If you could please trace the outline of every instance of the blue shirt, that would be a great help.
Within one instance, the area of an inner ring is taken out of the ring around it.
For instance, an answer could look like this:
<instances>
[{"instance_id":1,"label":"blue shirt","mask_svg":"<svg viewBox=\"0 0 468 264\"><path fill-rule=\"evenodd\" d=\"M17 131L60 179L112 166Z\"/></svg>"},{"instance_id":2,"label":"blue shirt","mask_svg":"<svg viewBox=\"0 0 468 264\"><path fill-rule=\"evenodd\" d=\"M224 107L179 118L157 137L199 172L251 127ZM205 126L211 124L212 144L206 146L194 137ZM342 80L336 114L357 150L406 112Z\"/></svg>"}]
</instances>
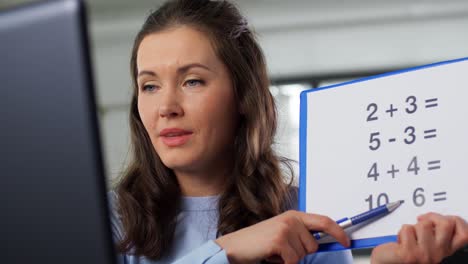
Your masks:
<instances>
[{"instance_id":1,"label":"blue shirt","mask_svg":"<svg viewBox=\"0 0 468 264\"><path fill-rule=\"evenodd\" d=\"M219 196L210 196L206 197L182 197L181 211L177 217L177 223L174 240L174 244L171 250L162 258L156 261L153 261L142 256L135 256L130 253L117 255L118 263L125 264L161 264L166 263L189 264L225 264L229 263L225 251L218 245L214 241L216 238L218 215L217 206ZM352 256L350 250L342 251L311 254L302 259L300 263L305 264L336 263L352 263ZM111 222L114 242L120 241L123 237L122 227L121 222L116 210L116 206L117 198L115 192L109 192L109 201L111 204Z\"/></svg>"}]
</instances>

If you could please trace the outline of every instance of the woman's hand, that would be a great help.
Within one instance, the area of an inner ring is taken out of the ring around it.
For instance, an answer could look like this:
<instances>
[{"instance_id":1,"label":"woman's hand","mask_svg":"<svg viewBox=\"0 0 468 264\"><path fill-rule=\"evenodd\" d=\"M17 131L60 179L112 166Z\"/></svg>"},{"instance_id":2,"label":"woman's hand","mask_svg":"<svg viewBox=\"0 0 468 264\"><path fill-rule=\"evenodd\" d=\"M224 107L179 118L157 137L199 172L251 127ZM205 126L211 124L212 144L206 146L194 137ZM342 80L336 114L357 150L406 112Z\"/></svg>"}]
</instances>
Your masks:
<instances>
[{"instance_id":1,"label":"woman's hand","mask_svg":"<svg viewBox=\"0 0 468 264\"><path fill-rule=\"evenodd\" d=\"M444 216L434 213L428 213L418 217L418 222L414 225L404 225L399 232L397 242L380 245L373 250L371 258L371 263L377 264L402 263L440 263L444 257L451 255L457 250L468 244L468 223L461 218L456 216Z\"/></svg>"},{"instance_id":2,"label":"woman's hand","mask_svg":"<svg viewBox=\"0 0 468 264\"><path fill-rule=\"evenodd\" d=\"M349 245L349 239L343 229L331 219L325 216L295 211L291 210L272 218L221 237L216 240L216 243L222 247L226 252L230 263L255 263L265 259L272 260L276 259L284 263L289 264L296 263L308 254L315 252L318 248L318 244L311 234L309 230L322 231L334 237L347 248Z\"/></svg>"}]
</instances>

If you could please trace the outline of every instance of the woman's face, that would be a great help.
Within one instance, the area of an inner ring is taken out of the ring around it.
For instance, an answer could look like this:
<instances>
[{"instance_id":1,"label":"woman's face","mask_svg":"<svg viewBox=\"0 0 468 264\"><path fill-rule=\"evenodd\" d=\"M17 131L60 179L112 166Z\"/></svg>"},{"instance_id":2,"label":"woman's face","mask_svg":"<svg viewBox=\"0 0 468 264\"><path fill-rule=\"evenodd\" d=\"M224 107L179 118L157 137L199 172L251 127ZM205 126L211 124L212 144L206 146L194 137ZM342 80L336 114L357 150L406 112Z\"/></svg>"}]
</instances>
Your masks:
<instances>
[{"instance_id":1,"label":"woman's face","mask_svg":"<svg viewBox=\"0 0 468 264\"><path fill-rule=\"evenodd\" d=\"M225 65L217 57L208 37L203 33L187 26L181 26L149 35L142 40L137 54L138 110L142 121L156 151L165 165L176 172L180 171L189 172L205 171L211 167L226 163L232 158L231 153L237 127L238 113L236 108L234 92L229 73Z\"/></svg>"}]
</instances>

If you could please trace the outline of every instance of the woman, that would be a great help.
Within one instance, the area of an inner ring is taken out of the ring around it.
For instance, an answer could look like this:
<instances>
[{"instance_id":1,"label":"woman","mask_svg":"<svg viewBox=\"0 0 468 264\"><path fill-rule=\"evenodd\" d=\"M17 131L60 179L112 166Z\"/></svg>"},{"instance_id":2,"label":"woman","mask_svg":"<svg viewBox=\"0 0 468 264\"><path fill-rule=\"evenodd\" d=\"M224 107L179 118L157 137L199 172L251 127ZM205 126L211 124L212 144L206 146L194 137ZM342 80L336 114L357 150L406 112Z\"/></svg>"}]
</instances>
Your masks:
<instances>
[{"instance_id":1,"label":"woman","mask_svg":"<svg viewBox=\"0 0 468 264\"><path fill-rule=\"evenodd\" d=\"M134 89L131 103L130 120L134 158L125 174L110 197L113 204L113 225L114 237L120 252L119 259L125 263L170 263L176 261L183 263L256 263L264 260L296 263L301 260L305 263L352 263L349 251L308 255L316 251L317 245L308 230L321 230L335 237L342 245L349 246L349 240L343 230L328 217L295 211L295 189L284 182L281 166L288 163L273 153L272 147L276 126L276 115L274 101L269 91L269 81L263 54L245 20L234 6L225 1L193 0L170 1L149 16L135 40L131 61L131 71ZM383 245L374 251L373 260L377 263L391 263L403 261L437 261L468 241L467 224L459 218L432 214L423 216L417 225L402 227L399 243ZM421 235L425 244L414 244ZM440 238L440 230L450 232ZM446 246L442 250L436 247L441 243ZM435 236L437 242L430 241Z\"/></svg>"}]
</instances>

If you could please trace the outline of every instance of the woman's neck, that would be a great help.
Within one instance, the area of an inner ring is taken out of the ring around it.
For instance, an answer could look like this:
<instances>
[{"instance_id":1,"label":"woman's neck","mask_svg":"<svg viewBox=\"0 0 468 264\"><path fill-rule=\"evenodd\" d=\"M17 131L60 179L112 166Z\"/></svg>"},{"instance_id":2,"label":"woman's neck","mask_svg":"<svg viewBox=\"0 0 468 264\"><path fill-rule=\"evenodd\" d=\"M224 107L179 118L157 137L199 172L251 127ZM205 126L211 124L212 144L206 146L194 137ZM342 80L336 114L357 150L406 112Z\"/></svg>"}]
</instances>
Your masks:
<instances>
[{"instance_id":1,"label":"woman's neck","mask_svg":"<svg viewBox=\"0 0 468 264\"><path fill-rule=\"evenodd\" d=\"M227 178L229 175L226 171L217 173L209 172L184 172L176 171L175 174L179 183L181 190L182 196L209 196L218 195L222 193L224 189Z\"/></svg>"},{"instance_id":2,"label":"woman's neck","mask_svg":"<svg viewBox=\"0 0 468 264\"><path fill-rule=\"evenodd\" d=\"M213 160L209 162L199 163L200 166L196 167L173 169L177 179L183 196L195 196L193 197L219 195L223 192L232 175L234 164L233 162L234 158L232 152L224 152L221 159Z\"/></svg>"}]
</instances>

